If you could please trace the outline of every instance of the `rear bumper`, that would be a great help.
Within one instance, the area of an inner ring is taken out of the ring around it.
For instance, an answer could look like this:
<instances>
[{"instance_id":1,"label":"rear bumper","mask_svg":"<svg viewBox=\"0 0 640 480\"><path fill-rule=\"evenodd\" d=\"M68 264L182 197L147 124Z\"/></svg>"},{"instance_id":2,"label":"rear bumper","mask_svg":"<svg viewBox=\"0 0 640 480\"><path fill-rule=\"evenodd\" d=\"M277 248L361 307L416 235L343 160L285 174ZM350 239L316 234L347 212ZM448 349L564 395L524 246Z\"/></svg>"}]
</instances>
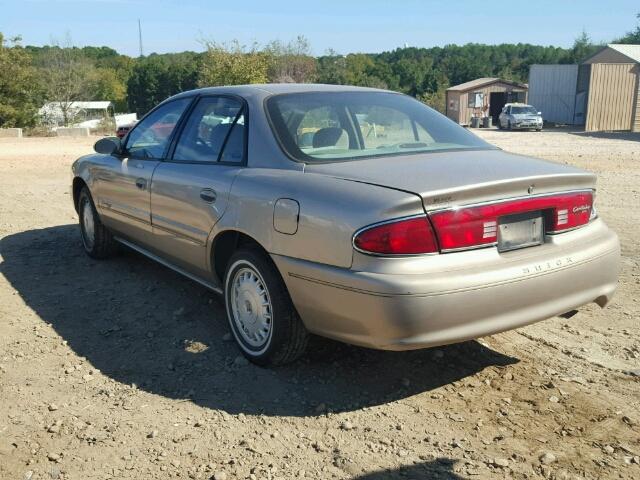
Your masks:
<instances>
[{"instance_id":1,"label":"rear bumper","mask_svg":"<svg viewBox=\"0 0 640 480\"><path fill-rule=\"evenodd\" d=\"M440 255L412 260L370 258L371 265L381 261L380 267L359 271L337 268L282 256L273 256L289 290L293 301L307 328L314 333L350 343L379 349L398 350L414 349L463 341L519 327L564 313L591 302L604 306L611 298L616 288L620 257L618 237L600 220L596 220L584 228L547 239L546 245L500 254L493 248Z\"/></svg>"}]
</instances>

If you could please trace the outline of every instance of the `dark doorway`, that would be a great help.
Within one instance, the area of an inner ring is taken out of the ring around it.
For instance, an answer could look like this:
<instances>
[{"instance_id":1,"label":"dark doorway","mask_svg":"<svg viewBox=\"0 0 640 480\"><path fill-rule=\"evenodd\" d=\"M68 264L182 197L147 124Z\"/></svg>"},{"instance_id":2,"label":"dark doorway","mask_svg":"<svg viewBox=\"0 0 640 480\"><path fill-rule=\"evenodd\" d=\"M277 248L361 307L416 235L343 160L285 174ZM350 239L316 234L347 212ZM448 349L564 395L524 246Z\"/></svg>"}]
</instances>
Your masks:
<instances>
[{"instance_id":1,"label":"dark doorway","mask_svg":"<svg viewBox=\"0 0 640 480\"><path fill-rule=\"evenodd\" d=\"M498 118L505 104L507 103L506 94L505 92L491 92L490 95L490 102L489 115L492 117L494 125L497 125Z\"/></svg>"}]
</instances>

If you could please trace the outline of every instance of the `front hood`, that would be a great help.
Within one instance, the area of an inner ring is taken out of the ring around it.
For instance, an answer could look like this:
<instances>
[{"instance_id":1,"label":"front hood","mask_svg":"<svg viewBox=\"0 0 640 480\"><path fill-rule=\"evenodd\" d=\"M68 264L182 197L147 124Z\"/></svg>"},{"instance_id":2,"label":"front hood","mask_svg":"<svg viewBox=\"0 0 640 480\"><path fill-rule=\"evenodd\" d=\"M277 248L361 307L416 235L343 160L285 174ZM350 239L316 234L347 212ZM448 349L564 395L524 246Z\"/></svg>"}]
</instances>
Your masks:
<instances>
[{"instance_id":1,"label":"front hood","mask_svg":"<svg viewBox=\"0 0 640 480\"><path fill-rule=\"evenodd\" d=\"M503 152L497 149L484 150L437 152L322 164L308 164L304 171L308 173L321 174L343 179L376 185L418 194L423 200L424 207L428 210L482 201L495 200L526 195L595 188L596 175L580 169L531 157Z\"/></svg>"}]
</instances>

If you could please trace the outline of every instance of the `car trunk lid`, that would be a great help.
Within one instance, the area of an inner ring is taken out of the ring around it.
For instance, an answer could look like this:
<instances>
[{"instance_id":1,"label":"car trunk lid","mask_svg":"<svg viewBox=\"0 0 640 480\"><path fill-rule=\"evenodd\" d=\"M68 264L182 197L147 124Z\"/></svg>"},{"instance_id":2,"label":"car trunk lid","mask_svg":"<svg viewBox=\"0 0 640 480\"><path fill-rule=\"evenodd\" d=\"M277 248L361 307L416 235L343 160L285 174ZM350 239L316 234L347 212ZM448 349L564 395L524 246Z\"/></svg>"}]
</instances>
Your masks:
<instances>
[{"instance_id":1,"label":"car trunk lid","mask_svg":"<svg viewBox=\"0 0 640 480\"><path fill-rule=\"evenodd\" d=\"M574 167L521 155L507 153L497 149L437 152L375 158L365 160L306 165L305 171L404 191L419 195L422 199L425 210L429 211L474 203L500 200L530 195L576 190L595 189L596 178L594 174Z\"/></svg>"}]
</instances>

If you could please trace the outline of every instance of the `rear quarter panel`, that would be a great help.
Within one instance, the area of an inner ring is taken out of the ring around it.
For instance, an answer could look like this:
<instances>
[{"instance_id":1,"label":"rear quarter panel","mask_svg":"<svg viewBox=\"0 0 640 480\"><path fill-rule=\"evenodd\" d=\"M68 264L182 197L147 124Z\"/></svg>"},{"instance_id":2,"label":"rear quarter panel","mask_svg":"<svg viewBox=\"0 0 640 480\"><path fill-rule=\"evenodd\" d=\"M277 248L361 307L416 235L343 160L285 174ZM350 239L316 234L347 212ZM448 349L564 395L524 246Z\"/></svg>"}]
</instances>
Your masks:
<instances>
[{"instance_id":1,"label":"rear quarter panel","mask_svg":"<svg viewBox=\"0 0 640 480\"><path fill-rule=\"evenodd\" d=\"M249 168L239 174L230 193L229 206L225 214L212 231L210 239L212 243L217 235L227 230L241 231L258 241L268 252L340 267L350 267L353 260L352 236L358 229L370 224L398 217L424 213L421 198L417 195L372 185L292 170ZM274 204L280 198L295 199L300 205L298 232L292 235L277 232L273 225Z\"/></svg>"}]
</instances>

